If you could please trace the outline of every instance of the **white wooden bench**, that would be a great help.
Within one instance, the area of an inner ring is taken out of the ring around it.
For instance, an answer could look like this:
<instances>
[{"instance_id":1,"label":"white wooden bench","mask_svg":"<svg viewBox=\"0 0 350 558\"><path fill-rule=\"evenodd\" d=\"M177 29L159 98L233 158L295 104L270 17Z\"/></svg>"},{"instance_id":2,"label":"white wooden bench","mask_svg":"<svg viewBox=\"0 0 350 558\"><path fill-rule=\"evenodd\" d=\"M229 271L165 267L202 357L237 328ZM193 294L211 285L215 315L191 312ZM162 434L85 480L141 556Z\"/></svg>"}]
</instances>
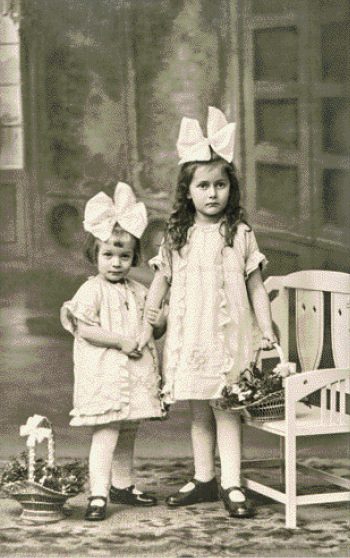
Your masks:
<instances>
[{"instance_id":1,"label":"white wooden bench","mask_svg":"<svg viewBox=\"0 0 350 558\"><path fill-rule=\"evenodd\" d=\"M321 435L350 434L350 275L339 272L312 270L293 273L286 276L269 277L264 284L270 294L273 319L278 331L279 343L286 358L291 361L291 353L294 346L301 371L287 378L285 382L285 420L276 420L261 422L248 418L243 419L250 427L268 432L279 437L281 452L279 459L243 463L243 476L247 487L285 505L286 513L286 526L294 529L297 525L297 506L309 504L350 501L350 480L316 468L308 467L297 462L297 437L310 437L310 444L315 445L315 437ZM342 488L335 490L328 486L331 491L301 495L297 494L297 469L323 478L327 483ZM277 464L282 467L282 490L254 481L245 469L271 467ZM315 392L319 394L310 408L299 401ZM271 359L277 353L264 351L263 358ZM328 350L328 361L324 368L325 356L324 348ZM324 319L326 306L329 319ZM345 446L349 448L349 438Z\"/></svg>"}]
</instances>

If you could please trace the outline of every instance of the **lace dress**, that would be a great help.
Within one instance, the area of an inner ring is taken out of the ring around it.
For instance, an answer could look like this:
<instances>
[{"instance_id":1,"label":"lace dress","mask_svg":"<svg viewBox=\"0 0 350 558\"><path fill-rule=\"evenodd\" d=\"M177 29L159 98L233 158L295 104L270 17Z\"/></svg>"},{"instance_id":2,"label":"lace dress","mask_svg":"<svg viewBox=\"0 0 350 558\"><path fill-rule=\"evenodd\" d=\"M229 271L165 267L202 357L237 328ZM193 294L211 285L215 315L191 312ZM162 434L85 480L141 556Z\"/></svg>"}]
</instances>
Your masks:
<instances>
[{"instance_id":1,"label":"lace dress","mask_svg":"<svg viewBox=\"0 0 350 558\"><path fill-rule=\"evenodd\" d=\"M219 230L220 224L195 223L188 231L188 242L181 250L181 255L176 251L172 251L163 243L158 255L149 262L152 267L164 273L171 284L169 307L168 329L164 352L164 378L165 382L162 392L165 403L171 403L177 400L200 399L219 399L223 387L236 381L239 373L248 366L261 340L261 334L256 322L248 297L246 286L246 280L250 273L266 263L266 257L259 251L253 231L244 224L239 224L232 249L224 246L224 240Z\"/></svg>"},{"instance_id":2,"label":"lace dress","mask_svg":"<svg viewBox=\"0 0 350 558\"><path fill-rule=\"evenodd\" d=\"M125 335L136 336L141 328L146 290L143 286L135 281L128 280L123 283L110 283L99 276L90 279L81 286L72 300L64 303L61 310L61 321L63 326L74 335L73 359L74 363L74 407L70 414L73 415L70 425L93 425L122 420L134 420L161 416L160 399L160 377L157 356L153 341L144 349L142 358L138 360L129 359L127 355L115 349L95 346L81 338L77 333L76 323L78 319L90 325L98 325L107 330Z\"/></svg>"}]
</instances>

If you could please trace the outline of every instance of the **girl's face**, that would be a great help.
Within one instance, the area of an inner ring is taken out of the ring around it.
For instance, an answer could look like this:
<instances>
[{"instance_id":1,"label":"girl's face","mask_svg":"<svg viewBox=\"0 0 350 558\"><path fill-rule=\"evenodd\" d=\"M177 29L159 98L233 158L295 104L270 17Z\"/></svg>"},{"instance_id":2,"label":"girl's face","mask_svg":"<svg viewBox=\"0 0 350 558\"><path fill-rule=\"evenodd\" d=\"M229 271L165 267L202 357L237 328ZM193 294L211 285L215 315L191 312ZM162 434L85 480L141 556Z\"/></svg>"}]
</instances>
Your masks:
<instances>
[{"instance_id":1,"label":"girl's face","mask_svg":"<svg viewBox=\"0 0 350 558\"><path fill-rule=\"evenodd\" d=\"M135 240L130 235L126 234L122 238L118 235L114 235L106 242L100 241L100 244L97 257L97 265L98 271L104 279L112 283L116 283L125 279L132 265L134 256Z\"/></svg>"},{"instance_id":2,"label":"girl's face","mask_svg":"<svg viewBox=\"0 0 350 558\"><path fill-rule=\"evenodd\" d=\"M224 212L228 202L230 190L230 184L229 179L221 163L210 165L201 165L197 167L190 185L188 196L192 201L195 207L197 219L202 222L215 223L220 220Z\"/></svg>"}]
</instances>

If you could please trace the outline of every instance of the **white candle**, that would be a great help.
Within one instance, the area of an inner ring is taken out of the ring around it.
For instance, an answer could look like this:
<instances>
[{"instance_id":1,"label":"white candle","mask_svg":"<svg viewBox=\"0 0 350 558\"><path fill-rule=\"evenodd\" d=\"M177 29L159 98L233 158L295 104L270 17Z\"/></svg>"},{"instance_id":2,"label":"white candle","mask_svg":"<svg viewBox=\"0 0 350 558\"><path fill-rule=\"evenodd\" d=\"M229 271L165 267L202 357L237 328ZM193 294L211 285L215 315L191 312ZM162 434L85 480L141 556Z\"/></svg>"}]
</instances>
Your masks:
<instances>
[{"instance_id":1,"label":"white candle","mask_svg":"<svg viewBox=\"0 0 350 558\"><path fill-rule=\"evenodd\" d=\"M48 465L51 467L55 466L54 465L54 442L52 430L48 438Z\"/></svg>"},{"instance_id":2,"label":"white candle","mask_svg":"<svg viewBox=\"0 0 350 558\"><path fill-rule=\"evenodd\" d=\"M30 482L34 482L35 461L35 448L34 446L30 446L28 450L28 479Z\"/></svg>"}]
</instances>

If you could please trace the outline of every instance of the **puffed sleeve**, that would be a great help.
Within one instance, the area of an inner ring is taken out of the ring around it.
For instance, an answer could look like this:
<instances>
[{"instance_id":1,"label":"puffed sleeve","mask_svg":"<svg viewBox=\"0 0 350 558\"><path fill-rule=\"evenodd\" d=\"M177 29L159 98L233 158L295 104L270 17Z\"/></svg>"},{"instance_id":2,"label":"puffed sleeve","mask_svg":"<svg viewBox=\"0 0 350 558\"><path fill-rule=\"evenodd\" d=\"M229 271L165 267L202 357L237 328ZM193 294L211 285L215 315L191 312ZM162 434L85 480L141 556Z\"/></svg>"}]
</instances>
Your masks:
<instances>
[{"instance_id":1,"label":"puffed sleeve","mask_svg":"<svg viewBox=\"0 0 350 558\"><path fill-rule=\"evenodd\" d=\"M71 300L64 303L61 308L60 315L61 322L64 328L74 335L75 335L78 321L79 320L89 325L100 325L101 291L97 282L92 278L80 287L77 292Z\"/></svg>"},{"instance_id":2,"label":"puffed sleeve","mask_svg":"<svg viewBox=\"0 0 350 558\"><path fill-rule=\"evenodd\" d=\"M258 268L264 269L268 262L264 254L260 252L253 230L246 228L244 232L245 240L245 273L246 277L247 277Z\"/></svg>"},{"instance_id":3,"label":"puffed sleeve","mask_svg":"<svg viewBox=\"0 0 350 558\"><path fill-rule=\"evenodd\" d=\"M158 254L154 257L148 262L149 266L155 271L159 271L165 275L169 283L171 283L172 277L172 254L170 249L166 242L162 241Z\"/></svg>"}]
</instances>

